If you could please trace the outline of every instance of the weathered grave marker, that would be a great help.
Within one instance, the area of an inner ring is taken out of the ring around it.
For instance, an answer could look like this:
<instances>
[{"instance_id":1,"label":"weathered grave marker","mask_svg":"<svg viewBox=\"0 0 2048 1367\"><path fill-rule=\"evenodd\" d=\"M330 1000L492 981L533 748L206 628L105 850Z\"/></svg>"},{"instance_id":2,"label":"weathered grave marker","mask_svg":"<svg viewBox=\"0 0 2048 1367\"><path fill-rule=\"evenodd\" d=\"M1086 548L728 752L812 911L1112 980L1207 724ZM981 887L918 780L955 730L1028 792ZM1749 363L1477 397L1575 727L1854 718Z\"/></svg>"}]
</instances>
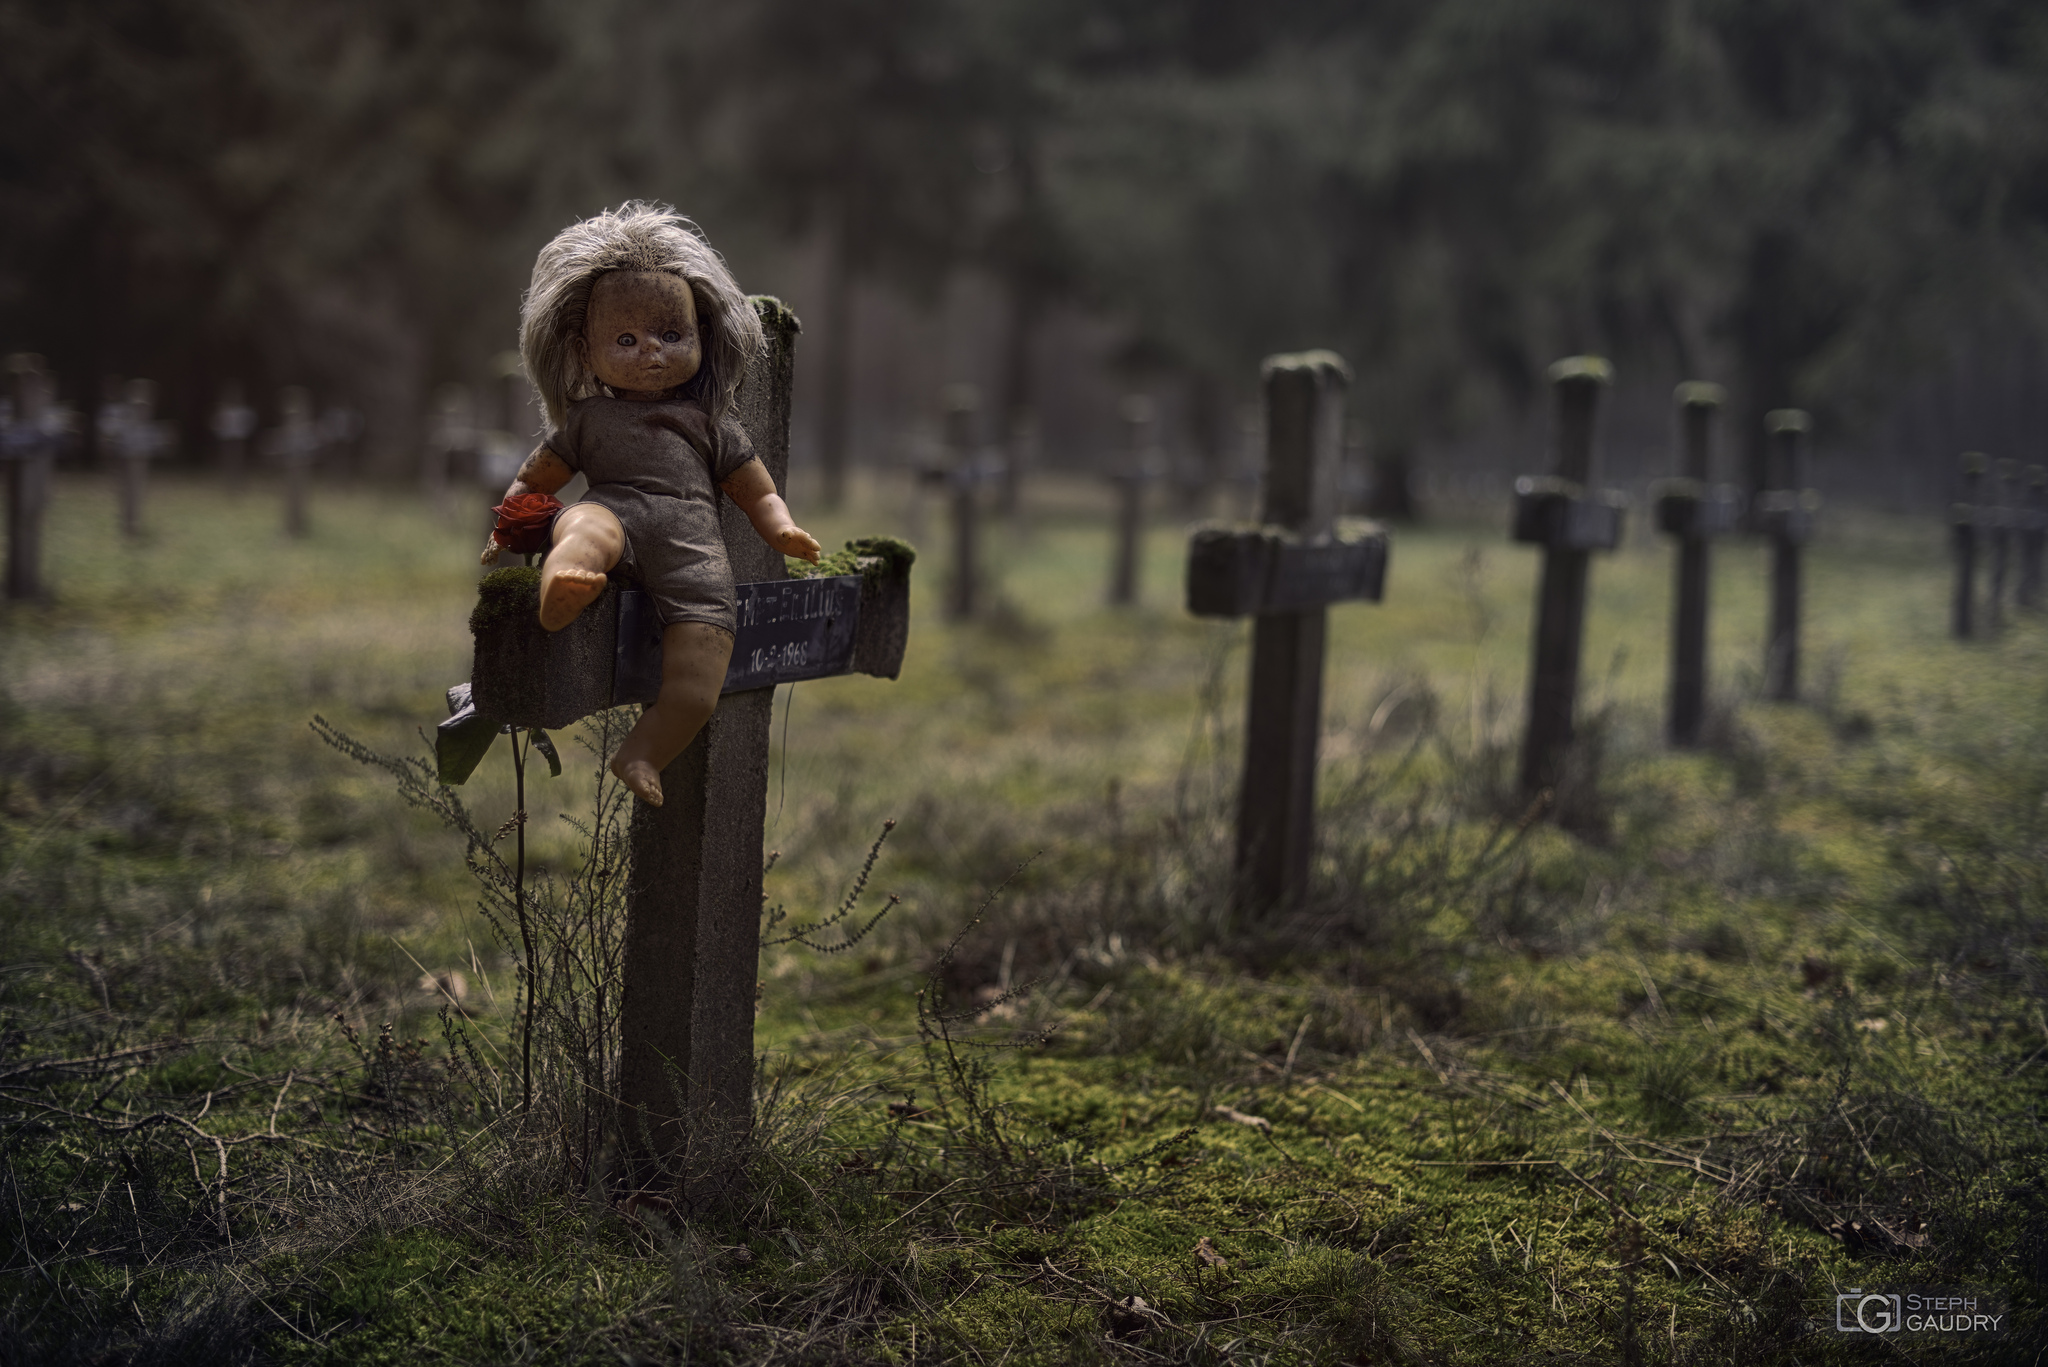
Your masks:
<instances>
[{"instance_id":1,"label":"weathered grave marker","mask_svg":"<svg viewBox=\"0 0 2048 1367\"><path fill-rule=\"evenodd\" d=\"M224 382L210 427L216 440L216 461L222 476L230 489L239 491L245 479L248 442L257 430L258 414L245 402L243 388L239 380Z\"/></svg>"},{"instance_id":2,"label":"weathered grave marker","mask_svg":"<svg viewBox=\"0 0 2048 1367\"><path fill-rule=\"evenodd\" d=\"M323 472L346 479L354 479L360 472L359 447L365 425L362 415L352 407L343 404L330 406L320 414L314 425L317 448L317 464Z\"/></svg>"},{"instance_id":3,"label":"weathered grave marker","mask_svg":"<svg viewBox=\"0 0 2048 1367\"><path fill-rule=\"evenodd\" d=\"M1555 397L1552 475L1517 479L1513 540L1544 547L1544 563L1538 592L1528 717L1521 771L1521 789L1531 796L1556 789L1564 779L1573 735L1590 553L1619 545L1625 500L1612 490L1590 495L1586 489L1593 476L1593 438L1599 391L1612 382L1612 367L1603 357L1579 356L1557 361L1548 371Z\"/></svg>"},{"instance_id":4,"label":"weathered grave marker","mask_svg":"<svg viewBox=\"0 0 2048 1367\"><path fill-rule=\"evenodd\" d=\"M909 551L899 543L857 543L856 574L789 581L782 557L764 544L735 506L720 498L721 528L737 585L738 628L722 701L703 731L662 774L663 806L633 805L621 1030L622 1139L634 1150L635 1179L645 1185L682 1170L684 1199L695 1209L718 1203L739 1183L752 1116L753 1054L771 705L774 685L853 672L896 678L907 640ZM555 728L614 705L654 700L660 684L660 628L644 593L612 585L566 629L546 634L536 621L537 572L511 569L486 578L478 614L473 682L451 691L452 716L436 739L444 782L462 782L502 725ZM739 417L779 489L786 487L795 316L773 299L755 299L770 346L739 391Z\"/></svg>"},{"instance_id":5,"label":"weathered grave marker","mask_svg":"<svg viewBox=\"0 0 2048 1367\"><path fill-rule=\"evenodd\" d=\"M1332 351L1314 351L1269 357L1263 367L1267 438L1263 527L1199 527L1191 538L1186 583L1187 608L1197 616L1254 617L1244 763L1235 855L1237 905L1254 913L1298 903L1307 892L1315 839L1314 806L1327 609L1332 603L1381 599L1388 551L1386 534L1376 527L1338 529L1336 514L1347 368Z\"/></svg>"},{"instance_id":6,"label":"weathered grave marker","mask_svg":"<svg viewBox=\"0 0 2048 1367\"><path fill-rule=\"evenodd\" d=\"M2041 606L2041 600L2044 536L2048 536L2048 469L2038 464L2026 467L2026 503L2018 512L2019 568L2015 602L2022 609L2034 610Z\"/></svg>"},{"instance_id":7,"label":"weathered grave marker","mask_svg":"<svg viewBox=\"0 0 2048 1367\"><path fill-rule=\"evenodd\" d=\"M2004 612L2017 518L2015 490L2019 468L2017 461L2006 458L1994 462L1995 481L1992 506L1987 510L1991 557L1987 598L1987 624L1994 634L2004 626Z\"/></svg>"},{"instance_id":8,"label":"weathered grave marker","mask_svg":"<svg viewBox=\"0 0 2048 1367\"><path fill-rule=\"evenodd\" d=\"M303 537L309 533L308 492L312 467L320 448L320 438L313 420L313 407L310 392L301 386L287 386L280 393L281 425L270 434L270 455L283 466L285 478L284 527L288 536Z\"/></svg>"},{"instance_id":9,"label":"weathered grave marker","mask_svg":"<svg viewBox=\"0 0 2048 1367\"><path fill-rule=\"evenodd\" d=\"M946 616L955 621L972 618L979 604L979 485L987 472L977 457L974 440L975 419L979 401L978 391L969 384L949 385L944 394L944 438L948 463L943 477L950 493L951 576L947 583Z\"/></svg>"},{"instance_id":10,"label":"weathered grave marker","mask_svg":"<svg viewBox=\"0 0 2048 1367\"><path fill-rule=\"evenodd\" d=\"M1146 490L1161 468L1155 439L1156 407L1150 395L1131 394L1120 403L1119 412L1125 427L1125 452L1122 460L1110 477L1116 493L1116 536L1108 601L1113 606L1132 606L1138 599L1141 574Z\"/></svg>"},{"instance_id":11,"label":"weathered grave marker","mask_svg":"<svg viewBox=\"0 0 2048 1367\"><path fill-rule=\"evenodd\" d=\"M1800 409L1784 409L1767 412L1765 420L1770 446L1769 475L1773 484L1758 500L1759 525L1772 544L1771 601L1763 686L1766 697L1781 701L1797 701L1799 683L1803 546L1811 537L1814 517L1820 505L1819 493L1808 487L1810 417Z\"/></svg>"},{"instance_id":12,"label":"weathered grave marker","mask_svg":"<svg viewBox=\"0 0 2048 1367\"><path fill-rule=\"evenodd\" d=\"M1712 429L1726 394L1719 385L1687 381L1676 388L1678 454L1676 478L1661 482L1654 492L1659 528L1677 541L1670 685L1666 733L1672 746L1697 746L1705 713L1711 539L1738 530L1741 518L1741 497L1733 485L1710 486Z\"/></svg>"},{"instance_id":13,"label":"weathered grave marker","mask_svg":"<svg viewBox=\"0 0 2048 1367\"><path fill-rule=\"evenodd\" d=\"M126 383L117 421L107 435L120 464L118 479L121 530L127 538L140 537L149 462L164 453L171 445L170 433L155 420L156 385L147 379L135 379Z\"/></svg>"},{"instance_id":14,"label":"weathered grave marker","mask_svg":"<svg viewBox=\"0 0 2048 1367\"><path fill-rule=\"evenodd\" d=\"M61 435L61 415L54 406L54 384L42 365L42 357L24 353L8 357L8 368L13 380L13 411L0 433L0 459L5 461L7 489L7 598L18 601L40 599L44 593L40 572L43 516L47 508L54 455Z\"/></svg>"},{"instance_id":15,"label":"weathered grave marker","mask_svg":"<svg viewBox=\"0 0 2048 1367\"><path fill-rule=\"evenodd\" d=\"M1951 634L1958 639L1970 639L1975 633L1975 580L1980 518L1981 485L1989 464L1983 453L1969 452L1962 456L1963 499L1951 506L1952 544L1956 570L1951 609Z\"/></svg>"}]
</instances>

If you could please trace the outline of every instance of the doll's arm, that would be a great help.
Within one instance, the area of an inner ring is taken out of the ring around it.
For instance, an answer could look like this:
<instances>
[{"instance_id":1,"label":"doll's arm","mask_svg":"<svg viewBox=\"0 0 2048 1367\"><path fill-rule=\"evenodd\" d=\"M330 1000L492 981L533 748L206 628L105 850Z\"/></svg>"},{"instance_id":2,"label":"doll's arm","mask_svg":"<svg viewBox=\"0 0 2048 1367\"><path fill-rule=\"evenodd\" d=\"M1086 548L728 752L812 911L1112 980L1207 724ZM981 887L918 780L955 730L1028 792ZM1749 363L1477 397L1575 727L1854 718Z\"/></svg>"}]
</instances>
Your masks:
<instances>
[{"instance_id":1,"label":"doll's arm","mask_svg":"<svg viewBox=\"0 0 2048 1367\"><path fill-rule=\"evenodd\" d=\"M783 499L776 492L772 479L759 459L750 459L719 486L748 517L760 537L771 547L783 553L817 563L821 548L817 540L796 526Z\"/></svg>"},{"instance_id":2,"label":"doll's arm","mask_svg":"<svg viewBox=\"0 0 2048 1367\"><path fill-rule=\"evenodd\" d=\"M554 495L572 479L575 473L545 444L536 447L520 468L512 484L508 487L507 497L529 492Z\"/></svg>"},{"instance_id":3,"label":"doll's arm","mask_svg":"<svg viewBox=\"0 0 2048 1367\"><path fill-rule=\"evenodd\" d=\"M542 444L533 451L522 465L506 492L506 499L525 493L555 494L573 478L574 472L546 445ZM494 538L487 540L479 562L488 566L497 562L501 548Z\"/></svg>"}]
</instances>

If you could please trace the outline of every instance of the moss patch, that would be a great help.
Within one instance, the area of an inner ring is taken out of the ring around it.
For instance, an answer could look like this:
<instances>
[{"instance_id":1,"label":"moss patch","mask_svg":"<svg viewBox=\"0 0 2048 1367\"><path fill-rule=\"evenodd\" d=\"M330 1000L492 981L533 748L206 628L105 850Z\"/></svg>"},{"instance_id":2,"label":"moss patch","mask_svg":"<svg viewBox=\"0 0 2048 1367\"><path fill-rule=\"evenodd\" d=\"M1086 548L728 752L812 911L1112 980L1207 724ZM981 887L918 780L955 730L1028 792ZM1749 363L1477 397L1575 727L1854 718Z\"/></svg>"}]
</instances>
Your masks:
<instances>
[{"instance_id":1,"label":"moss patch","mask_svg":"<svg viewBox=\"0 0 2048 1367\"><path fill-rule=\"evenodd\" d=\"M478 586L478 600L470 616L469 623L472 633L480 634L494 624L522 614L532 615L537 612L540 576L538 567L512 566L497 569L483 577Z\"/></svg>"},{"instance_id":2,"label":"moss patch","mask_svg":"<svg viewBox=\"0 0 2048 1367\"><path fill-rule=\"evenodd\" d=\"M802 579L858 574L881 578L906 573L916 559L917 552L908 542L894 537L880 536L851 540L840 550L821 557L817 564L786 557L786 566L790 577Z\"/></svg>"}]
</instances>

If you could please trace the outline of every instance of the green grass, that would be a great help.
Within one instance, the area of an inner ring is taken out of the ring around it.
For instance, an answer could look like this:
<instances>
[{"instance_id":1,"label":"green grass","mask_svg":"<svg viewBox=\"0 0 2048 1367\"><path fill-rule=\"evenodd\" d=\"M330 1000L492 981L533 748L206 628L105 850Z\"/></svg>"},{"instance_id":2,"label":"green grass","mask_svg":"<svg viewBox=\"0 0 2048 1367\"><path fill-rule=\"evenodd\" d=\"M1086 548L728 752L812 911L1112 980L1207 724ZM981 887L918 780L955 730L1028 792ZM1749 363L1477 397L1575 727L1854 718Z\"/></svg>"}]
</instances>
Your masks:
<instances>
[{"instance_id":1,"label":"green grass","mask_svg":"<svg viewBox=\"0 0 2048 1367\"><path fill-rule=\"evenodd\" d=\"M1322 849L1309 905L1267 924L1240 923L1224 901L1248 629L1179 611L1179 528L1151 533L1142 606L1107 610L1108 534L1085 485L1046 488L1030 533L991 533L996 605L971 627L939 620L943 538L927 533L903 678L819 680L778 698L769 793L770 897L805 919L834 904L891 818L874 886L903 902L853 953L769 948L757 1041L766 1058L757 1185L738 1215L683 1228L619 1213L602 1184L565 1181L547 1143L452 1071L434 975L462 974L467 1037L487 1076L513 1045L516 972L478 911L461 841L311 733L315 713L383 753L414 753L466 666L482 515L444 525L409 498L358 487L324 489L309 542L285 541L274 501L165 480L153 489L148 540L122 545L107 489L61 484L49 534L54 603L0 617L0 1103L7 1133L0 1355L35 1361L617 1362L622 1361L1831 1362L1858 1355L1829 1325L1838 1288L1921 1283L2001 1289L2022 1326L1981 1360L2033 1360L2048 1242L2040 1133L2048 866L2047 629L2030 619L1994 643L1947 642L1940 526L1836 515L1810 561L1807 706L1756 703L1765 559L1746 543L1717 552L1713 744L1680 756L1659 745L1670 560L1649 538L1597 563L1581 706L1600 789L1560 826L1530 822L1512 787L1536 557L1485 522L1398 530L1385 604L1335 610L1325 698ZM568 773L528 784L533 860L572 869L595 759L563 738ZM806 525L826 543L904 530L900 495L886 490ZM924 984L982 1016L948 1030L1016 1048L949 1050L919 1032ZM514 808L503 746L461 793L487 831ZM1908 1360L1966 1361L1967 1349L1907 1345Z\"/></svg>"}]
</instances>

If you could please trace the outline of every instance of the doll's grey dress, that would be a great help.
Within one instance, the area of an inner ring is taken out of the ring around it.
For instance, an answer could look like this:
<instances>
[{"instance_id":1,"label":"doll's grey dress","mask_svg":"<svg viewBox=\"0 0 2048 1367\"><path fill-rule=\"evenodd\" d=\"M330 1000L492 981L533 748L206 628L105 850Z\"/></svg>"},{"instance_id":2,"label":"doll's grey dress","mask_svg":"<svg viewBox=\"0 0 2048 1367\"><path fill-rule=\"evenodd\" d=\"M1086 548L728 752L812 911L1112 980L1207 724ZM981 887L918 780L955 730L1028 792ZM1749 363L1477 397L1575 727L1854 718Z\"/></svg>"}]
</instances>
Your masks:
<instances>
[{"instance_id":1,"label":"doll's grey dress","mask_svg":"<svg viewBox=\"0 0 2048 1367\"><path fill-rule=\"evenodd\" d=\"M715 425L698 402L687 398L643 403L599 395L571 403L562 426L548 428L542 440L570 469L585 474L590 487L581 501L606 507L618 518L626 534L626 548L615 572L647 590L664 625L697 621L732 632L735 626L734 583L720 527L718 487L753 456L745 432L730 418Z\"/></svg>"}]
</instances>

